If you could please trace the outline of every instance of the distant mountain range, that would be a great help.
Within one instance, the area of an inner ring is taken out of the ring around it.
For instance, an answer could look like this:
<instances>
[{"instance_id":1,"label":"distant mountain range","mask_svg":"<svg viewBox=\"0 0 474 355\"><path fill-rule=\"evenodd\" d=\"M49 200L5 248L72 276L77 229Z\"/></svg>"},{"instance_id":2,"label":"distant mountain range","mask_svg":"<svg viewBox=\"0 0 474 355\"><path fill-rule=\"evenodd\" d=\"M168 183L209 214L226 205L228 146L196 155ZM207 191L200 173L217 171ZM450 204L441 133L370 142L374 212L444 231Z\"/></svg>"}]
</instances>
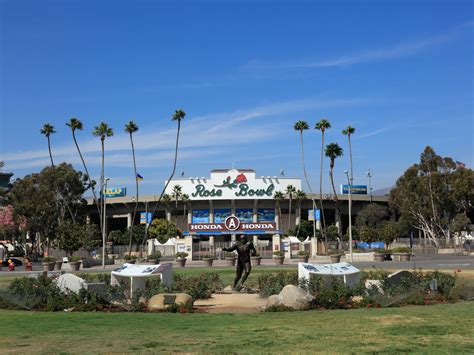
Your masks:
<instances>
[{"instance_id":1,"label":"distant mountain range","mask_svg":"<svg viewBox=\"0 0 474 355\"><path fill-rule=\"evenodd\" d=\"M374 195L377 195L382 196L389 195L390 191L395 187L393 185L392 187L383 188L381 189L375 190L371 193Z\"/></svg>"}]
</instances>

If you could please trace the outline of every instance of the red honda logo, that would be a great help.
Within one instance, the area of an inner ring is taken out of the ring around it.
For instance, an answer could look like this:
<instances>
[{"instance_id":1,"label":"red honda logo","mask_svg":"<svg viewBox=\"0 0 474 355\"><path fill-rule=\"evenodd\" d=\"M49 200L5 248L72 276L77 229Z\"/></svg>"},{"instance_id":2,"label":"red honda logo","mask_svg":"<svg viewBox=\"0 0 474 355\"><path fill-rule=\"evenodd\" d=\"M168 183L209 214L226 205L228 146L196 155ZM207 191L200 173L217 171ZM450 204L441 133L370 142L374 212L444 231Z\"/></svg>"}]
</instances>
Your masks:
<instances>
[{"instance_id":1,"label":"red honda logo","mask_svg":"<svg viewBox=\"0 0 474 355\"><path fill-rule=\"evenodd\" d=\"M237 230L240 226L240 220L235 216L230 216L225 219L225 227L229 230L233 231Z\"/></svg>"}]
</instances>

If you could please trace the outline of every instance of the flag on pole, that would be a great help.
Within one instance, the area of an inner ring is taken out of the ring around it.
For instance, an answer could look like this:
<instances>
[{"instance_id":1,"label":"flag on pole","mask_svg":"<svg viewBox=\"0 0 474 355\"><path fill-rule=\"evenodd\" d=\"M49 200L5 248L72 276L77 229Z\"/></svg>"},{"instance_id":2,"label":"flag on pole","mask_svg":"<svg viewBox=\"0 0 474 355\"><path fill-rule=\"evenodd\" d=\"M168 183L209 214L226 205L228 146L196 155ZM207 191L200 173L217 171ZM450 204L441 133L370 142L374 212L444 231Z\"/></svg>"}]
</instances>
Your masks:
<instances>
[{"instance_id":1,"label":"flag on pole","mask_svg":"<svg viewBox=\"0 0 474 355\"><path fill-rule=\"evenodd\" d=\"M139 181L140 181L144 179L141 175L137 173L136 176L136 180Z\"/></svg>"}]
</instances>

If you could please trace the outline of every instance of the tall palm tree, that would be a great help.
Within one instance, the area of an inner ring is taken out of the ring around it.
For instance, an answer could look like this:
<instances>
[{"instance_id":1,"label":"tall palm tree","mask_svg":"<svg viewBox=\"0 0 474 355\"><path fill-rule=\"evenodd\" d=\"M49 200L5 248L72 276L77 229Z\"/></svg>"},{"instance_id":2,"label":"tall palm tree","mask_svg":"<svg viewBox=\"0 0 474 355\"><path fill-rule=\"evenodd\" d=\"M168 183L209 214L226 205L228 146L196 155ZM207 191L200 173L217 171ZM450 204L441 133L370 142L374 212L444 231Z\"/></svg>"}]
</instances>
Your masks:
<instances>
[{"instance_id":1,"label":"tall palm tree","mask_svg":"<svg viewBox=\"0 0 474 355\"><path fill-rule=\"evenodd\" d=\"M288 224L287 229L291 228L290 227L291 219L291 211L293 194L296 193L296 188L292 185L288 185L286 191L285 191L289 199L289 207L288 220Z\"/></svg>"},{"instance_id":2,"label":"tall palm tree","mask_svg":"<svg viewBox=\"0 0 474 355\"><path fill-rule=\"evenodd\" d=\"M97 126L95 127L93 132L92 132L94 136L100 137L101 143L101 176L100 181L101 203L102 205L101 210L103 214L105 208L103 195L104 193L104 177L105 171L104 167L105 161L105 155L104 144L106 137L110 137L113 136L113 129L109 127L107 123L102 122ZM106 245L105 236L105 225L103 225L102 242L103 242L102 249L102 267L105 268L105 243ZM103 219L106 216L102 216Z\"/></svg>"},{"instance_id":3,"label":"tall palm tree","mask_svg":"<svg viewBox=\"0 0 474 355\"><path fill-rule=\"evenodd\" d=\"M351 172L350 177L351 187L353 183L353 170L352 155L351 138L350 140L351 135L355 133L355 128L354 128L349 125L347 128L342 131L343 136L344 135L347 135L348 139L350 156L350 172Z\"/></svg>"},{"instance_id":4,"label":"tall palm tree","mask_svg":"<svg viewBox=\"0 0 474 355\"><path fill-rule=\"evenodd\" d=\"M178 224L178 201L180 198L182 194L182 187L179 185L174 185L172 191L172 196L175 202L176 216L176 227Z\"/></svg>"},{"instance_id":5,"label":"tall palm tree","mask_svg":"<svg viewBox=\"0 0 474 355\"><path fill-rule=\"evenodd\" d=\"M155 204L152 214L154 216L158 207L169 184L174 176L176 169L178 153L179 141L181 121L183 120L186 114L182 109L177 109L179 110L175 110L174 114L172 116L172 121L176 121L178 123L177 132L175 143L175 151L173 168L171 173L160 195L158 200ZM148 227L146 228L149 228L149 224Z\"/></svg>"},{"instance_id":6,"label":"tall palm tree","mask_svg":"<svg viewBox=\"0 0 474 355\"><path fill-rule=\"evenodd\" d=\"M280 229L282 225L282 219L281 206L281 202L282 202L284 198L284 194L280 191L276 191L273 197L276 203L277 207L278 218L279 224Z\"/></svg>"},{"instance_id":7,"label":"tall palm tree","mask_svg":"<svg viewBox=\"0 0 474 355\"><path fill-rule=\"evenodd\" d=\"M308 178L305 163L304 150L303 135L303 131L309 129L309 126L307 122L302 120L300 120L295 123L294 127L295 131L299 131L300 133L300 143L301 151L302 165L305 179L312 197L312 204L313 212L316 208L316 205L311 185ZM315 237L316 233L316 220L314 220L313 227L313 237Z\"/></svg>"},{"instance_id":8,"label":"tall palm tree","mask_svg":"<svg viewBox=\"0 0 474 355\"><path fill-rule=\"evenodd\" d=\"M92 192L95 203L97 207L99 218L99 225L102 231L102 219L100 218L101 214L101 208L99 204L95 190L95 184L92 180L91 176L89 173L86 163L79 146L75 134L75 130L83 130L83 124L79 119L75 118L71 118L69 122L66 123L67 126L71 128L72 136L77 150L81 160L89 182Z\"/></svg>"},{"instance_id":9,"label":"tall palm tree","mask_svg":"<svg viewBox=\"0 0 474 355\"><path fill-rule=\"evenodd\" d=\"M336 158L343 156L343 149L336 143L331 143L326 146L325 154L330 160L330 178L335 198L336 208L336 220L338 224L338 233L340 238L342 237L341 218L339 205L339 201L337 195L335 187L334 182L333 172Z\"/></svg>"},{"instance_id":10,"label":"tall palm tree","mask_svg":"<svg viewBox=\"0 0 474 355\"><path fill-rule=\"evenodd\" d=\"M186 226L187 224L187 218L186 214L187 210L187 205L190 200L189 195L187 194L181 194L181 200L183 203L183 220L184 218L183 225Z\"/></svg>"},{"instance_id":11,"label":"tall palm tree","mask_svg":"<svg viewBox=\"0 0 474 355\"><path fill-rule=\"evenodd\" d=\"M40 133L46 136L48 143L48 148L51 164L53 170L53 172L55 167L54 163L51 150L51 141L50 136L57 132L54 130L54 126L48 123L45 123L42 128L41 127Z\"/></svg>"},{"instance_id":12,"label":"tall palm tree","mask_svg":"<svg viewBox=\"0 0 474 355\"><path fill-rule=\"evenodd\" d=\"M134 211L132 217L132 227L134 223L136 216L139 200L139 187L137 175L136 160L134 144L133 137L133 133L137 132L139 128L135 122L131 120L126 124L124 129L129 135L132 151L133 164L134 172L134 177L136 190L135 199L135 204ZM132 242L133 236L133 228L130 227L129 245L128 252L131 253Z\"/></svg>"},{"instance_id":13,"label":"tall palm tree","mask_svg":"<svg viewBox=\"0 0 474 355\"><path fill-rule=\"evenodd\" d=\"M48 143L48 149L51 163L53 180L54 185L56 185L55 171L55 167L52 154L51 147L51 141L50 136L55 133L54 126L48 123L45 123L42 128L41 127L40 133L46 136ZM50 255L49 254L49 237L47 237L46 242L46 254ZM60 224L60 212L58 215L58 224ZM58 190L57 186L55 186L55 189ZM59 205L58 207L57 205L58 209L60 209Z\"/></svg>"},{"instance_id":14,"label":"tall palm tree","mask_svg":"<svg viewBox=\"0 0 474 355\"><path fill-rule=\"evenodd\" d=\"M327 249L327 240L326 229L324 209L323 202L322 194L323 188L323 176L322 178L323 170L323 163L324 147L325 131L331 127L330 122L326 118L322 118L317 124L316 122L315 129L321 131L322 137L321 143L320 162L320 202L321 212L322 226L321 230L325 243L326 251ZM316 218L316 216L313 217Z\"/></svg>"}]
</instances>

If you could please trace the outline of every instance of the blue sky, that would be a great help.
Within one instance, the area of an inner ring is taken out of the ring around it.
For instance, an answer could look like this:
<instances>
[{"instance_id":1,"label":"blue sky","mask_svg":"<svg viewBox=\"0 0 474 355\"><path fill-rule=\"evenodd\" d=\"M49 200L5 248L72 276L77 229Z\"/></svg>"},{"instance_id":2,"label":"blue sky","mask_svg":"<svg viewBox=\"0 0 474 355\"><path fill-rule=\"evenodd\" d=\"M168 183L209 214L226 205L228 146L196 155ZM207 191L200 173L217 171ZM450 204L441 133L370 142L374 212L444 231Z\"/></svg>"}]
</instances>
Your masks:
<instances>
[{"instance_id":1,"label":"blue sky","mask_svg":"<svg viewBox=\"0 0 474 355\"><path fill-rule=\"evenodd\" d=\"M365 172L371 168L374 189L391 186L409 165L417 161L424 147L429 144L439 153L473 166L473 76L474 16L472 1L150 1L0 0L1 22L0 89L0 157L17 178L38 171L48 163L46 139L38 133L42 123L50 122L58 132L51 137L56 162L67 161L81 168L66 122L72 117L79 117L86 127L77 137L95 178L100 174L100 140L91 135L94 126L105 120L114 130L116 135L106 141L106 172L112 186L133 186L133 174L129 141L123 130L124 124L132 118L141 127L135 138L139 173L145 177L140 189L145 193L158 193L170 171L176 125L169 120L175 109L182 108L188 114L183 122L178 170L188 176L208 176L210 169L227 167L254 168L258 175L277 175L282 168L288 176L302 176L298 135L293 129L294 122L303 118L313 128L304 135L308 170L314 189L318 186L320 135L313 125L323 116L334 126L327 133L326 142L338 142L346 154L336 161L335 178L337 184L345 182L344 170L349 168L347 139L340 132L348 123L357 129L353 137L354 183L367 184ZM324 174L325 191L330 187L327 170Z\"/></svg>"}]
</instances>

